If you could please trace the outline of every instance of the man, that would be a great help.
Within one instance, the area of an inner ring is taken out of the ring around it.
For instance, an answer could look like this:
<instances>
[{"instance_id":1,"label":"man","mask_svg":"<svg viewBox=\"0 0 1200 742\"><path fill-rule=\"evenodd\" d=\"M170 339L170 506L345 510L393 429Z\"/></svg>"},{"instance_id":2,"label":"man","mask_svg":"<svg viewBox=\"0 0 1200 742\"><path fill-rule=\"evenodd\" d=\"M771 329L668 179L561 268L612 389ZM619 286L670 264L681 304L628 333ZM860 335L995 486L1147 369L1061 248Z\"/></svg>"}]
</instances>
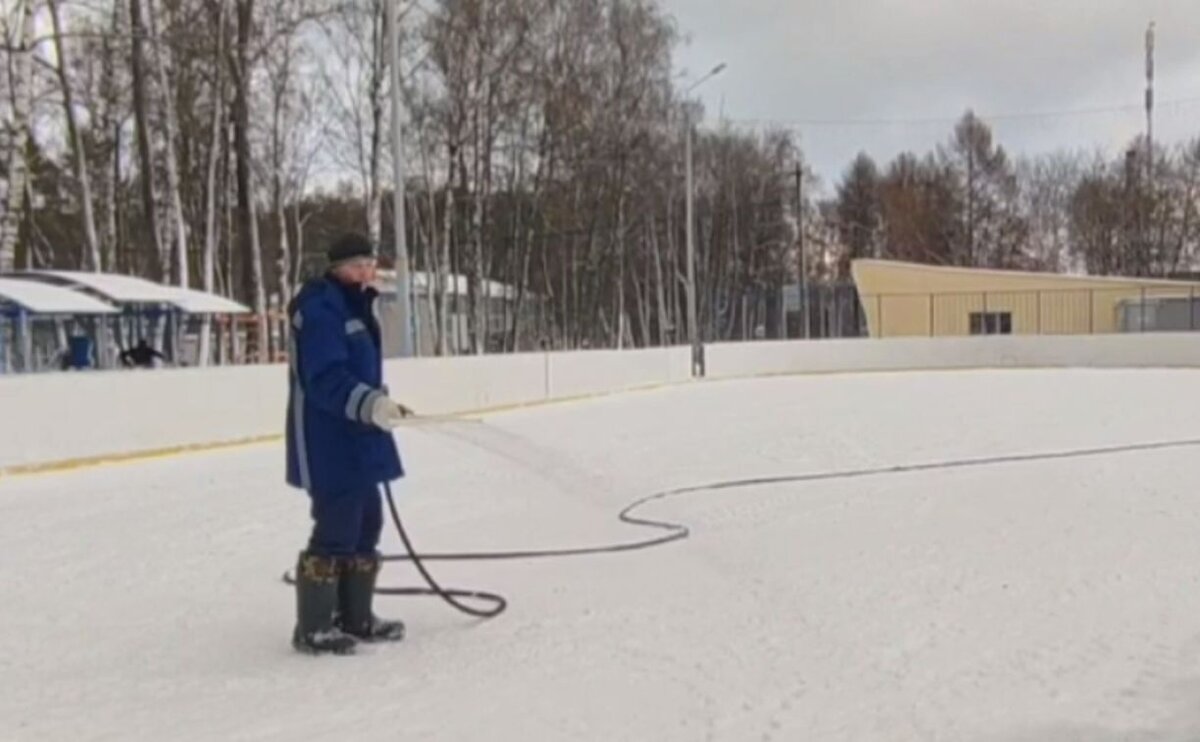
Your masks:
<instances>
[{"instance_id":1,"label":"man","mask_svg":"<svg viewBox=\"0 0 1200 742\"><path fill-rule=\"evenodd\" d=\"M153 368L155 357L166 362L166 357L160 352L151 347L143 337L133 348L122 351L119 355L119 359L125 367Z\"/></svg>"},{"instance_id":2,"label":"man","mask_svg":"<svg viewBox=\"0 0 1200 742\"><path fill-rule=\"evenodd\" d=\"M300 554L296 572L297 619L292 645L301 652L349 654L359 641L395 641L404 638L404 624L377 618L371 608L380 561L377 548L383 521L379 484L403 477L403 466L391 431L411 411L388 398L383 381L380 329L373 310L378 293L372 286L376 263L371 243L363 236L351 234L338 239L329 249L327 273L306 283L289 305L290 335L290 389L287 426L287 481L309 493L315 523L307 549Z\"/></svg>"}]
</instances>

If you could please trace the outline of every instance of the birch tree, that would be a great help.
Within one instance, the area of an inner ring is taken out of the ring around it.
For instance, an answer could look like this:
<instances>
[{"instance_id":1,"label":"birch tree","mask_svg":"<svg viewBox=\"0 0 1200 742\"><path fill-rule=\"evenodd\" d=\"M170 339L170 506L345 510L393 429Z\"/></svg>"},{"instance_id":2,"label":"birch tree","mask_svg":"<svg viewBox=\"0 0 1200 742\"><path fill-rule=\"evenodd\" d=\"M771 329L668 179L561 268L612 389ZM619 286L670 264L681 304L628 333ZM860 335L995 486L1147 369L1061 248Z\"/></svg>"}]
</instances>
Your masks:
<instances>
[{"instance_id":1,"label":"birch tree","mask_svg":"<svg viewBox=\"0 0 1200 742\"><path fill-rule=\"evenodd\" d=\"M63 29L60 16L58 0L47 0L52 26L57 59L56 70L61 92L63 109L77 182L80 214L85 240L86 258L85 266L92 271L104 270L96 227L88 159L74 101L72 84L68 72L70 60L63 38Z\"/></svg>"},{"instance_id":2,"label":"birch tree","mask_svg":"<svg viewBox=\"0 0 1200 742\"><path fill-rule=\"evenodd\" d=\"M179 170L177 124L172 83L168 74L167 48L160 37L154 0L147 0L147 13L150 34L154 44L154 64L161 102L161 116L164 130L166 174L173 237L174 279L178 286L189 286L188 233L183 207Z\"/></svg>"},{"instance_id":3,"label":"birch tree","mask_svg":"<svg viewBox=\"0 0 1200 742\"><path fill-rule=\"evenodd\" d=\"M13 270L16 264L16 249L27 186L28 164L26 159L31 127L34 56L34 27L35 7L34 0L17 0L14 11L9 17L6 38L12 50L6 56L10 116L7 128L7 189L5 209L0 226L0 273Z\"/></svg>"}]
</instances>

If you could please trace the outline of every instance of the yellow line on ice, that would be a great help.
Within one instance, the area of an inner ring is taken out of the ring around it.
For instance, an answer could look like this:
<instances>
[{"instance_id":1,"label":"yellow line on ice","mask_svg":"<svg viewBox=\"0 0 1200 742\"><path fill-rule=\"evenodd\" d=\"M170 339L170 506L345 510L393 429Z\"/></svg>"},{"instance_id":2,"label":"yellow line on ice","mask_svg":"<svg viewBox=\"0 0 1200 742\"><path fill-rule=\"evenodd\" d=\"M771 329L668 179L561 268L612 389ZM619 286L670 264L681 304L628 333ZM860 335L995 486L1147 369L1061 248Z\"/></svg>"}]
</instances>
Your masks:
<instances>
[{"instance_id":1,"label":"yellow line on ice","mask_svg":"<svg viewBox=\"0 0 1200 742\"><path fill-rule=\"evenodd\" d=\"M119 464L136 463L215 451L278 443L284 439L283 434L269 434L243 438L113 453L16 465L0 468L0 479L41 474L52 474ZM588 400L627 393L649 391L678 384L660 383L613 391L599 392L552 399L500 405L452 414L414 417L410 425L451 421L477 421L489 415Z\"/></svg>"}]
</instances>

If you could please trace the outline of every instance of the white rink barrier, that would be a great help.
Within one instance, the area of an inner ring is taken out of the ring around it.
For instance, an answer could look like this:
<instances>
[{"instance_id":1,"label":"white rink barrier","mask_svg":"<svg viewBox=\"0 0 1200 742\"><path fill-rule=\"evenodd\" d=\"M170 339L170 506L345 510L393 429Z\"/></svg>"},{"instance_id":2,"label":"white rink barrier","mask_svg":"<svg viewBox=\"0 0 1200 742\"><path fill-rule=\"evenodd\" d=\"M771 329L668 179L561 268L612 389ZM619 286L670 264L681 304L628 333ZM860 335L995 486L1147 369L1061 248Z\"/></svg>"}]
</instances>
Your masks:
<instances>
[{"instance_id":1,"label":"white rink barrier","mask_svg":"<svg viewBox=\"0 0 1200 742\"><path fill-rule=\"evenodd\" d=\"M225 441L238 441L284 430L288 373L283 365L190 369L86 372L0 376L0 472L11 467L158 451Z\"/></svg>"},{"instance_id":2,"label":"white rink barrier","mask_svg":"<svg viewBox=\"0 0 1200 742\"><path fill-rule=\"evenodd\" d=\"M708 345L705 349L705 374L710 380L781 374L992 368L1031 368L1080 367L1087 368L1200 367L1200 333L1154 333L1149 334L1067 336L990 336L986 337L858 339L779 342L729 343Z\"/></svg>"},{"instance_id":3,"label":"white rink barrier","mask_svg":"<svg viewBox=\"0 0 1200 742\"><path fill-rule=\"evenodd\" d=\"M280 437L285 426L287 367L275 365L146 371L122 371L0 376L0 474L44 469ZM1020 367L1200 367L1200 334L867 339L717 344L705 347L707 378L724 379L784 374ZM488 410L685 382L689 380L690 348L504 355L388 361L385 378L393 396L425 414L440 415Z\"/></svg>"},{"instance_id":4,"label":"white rink barrier","mask_svg":"<svg viewBox=\"0 0 1200 742\"><path fill-rule=\"evenodd\" d=\"M545 354L507 354L509 355L465 356L450 358L426 358L387 362L385 366L385 381L393 398L409 406L419 414L439 415L525 404L545 400Z\"/></svg>"},{"instance_id":5,"label":"white rink barrier","mask_svg":"<svg viewBox=\"0 0 1200 742\"><path fill-rule=\"evenodd\" d=\"M631 351L601 350L582 353L547 353L547 399L559 399L602 394L652 385L672 384L690 381L690 348L673 348L656 351Z\"/></svg>"},{"instance_id":6,"label":"white rink barrier","mask_svg":"<svg viewBox=\"0 0 1200 742\"><path fill-rule=\"evenodd\" d=\"M43 469L277 438L284 432L289 373L284 365L250 366L0 376L0 474ZM687 348L499 355L388 361L384 372L391 395L423 414L438 415L482 411L687 381L690 353Z\"/></svg>"}]
</instances>

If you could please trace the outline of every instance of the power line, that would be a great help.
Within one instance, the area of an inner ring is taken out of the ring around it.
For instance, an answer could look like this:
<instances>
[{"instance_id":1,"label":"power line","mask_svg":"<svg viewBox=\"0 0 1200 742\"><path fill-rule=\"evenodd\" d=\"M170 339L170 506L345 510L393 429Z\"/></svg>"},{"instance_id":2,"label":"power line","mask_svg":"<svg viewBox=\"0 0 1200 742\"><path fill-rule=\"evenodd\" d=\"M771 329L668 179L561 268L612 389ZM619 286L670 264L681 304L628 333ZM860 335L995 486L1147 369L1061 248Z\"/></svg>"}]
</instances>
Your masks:
<instances>
[{"instance_id":1,"label":"power line","mask_svg":"<svg viewBox=\"0 0 1200 742\"><path fill-rule=\"evenodd\" d=\"M954 116L892 118L749 118L727 117L723 120L733 123L756 126L865 126L920 126L953 124L961 119L962 114ZM1011 112L992 114L974 113L979 119L988 122L1080 117L1118 113L1140 113L1143 109L1143 103L1097 107L1029 112ZM1159 102L1157 107L1172 108L1200 104L1200 96Z\"/></svg>"}]
</instances>

